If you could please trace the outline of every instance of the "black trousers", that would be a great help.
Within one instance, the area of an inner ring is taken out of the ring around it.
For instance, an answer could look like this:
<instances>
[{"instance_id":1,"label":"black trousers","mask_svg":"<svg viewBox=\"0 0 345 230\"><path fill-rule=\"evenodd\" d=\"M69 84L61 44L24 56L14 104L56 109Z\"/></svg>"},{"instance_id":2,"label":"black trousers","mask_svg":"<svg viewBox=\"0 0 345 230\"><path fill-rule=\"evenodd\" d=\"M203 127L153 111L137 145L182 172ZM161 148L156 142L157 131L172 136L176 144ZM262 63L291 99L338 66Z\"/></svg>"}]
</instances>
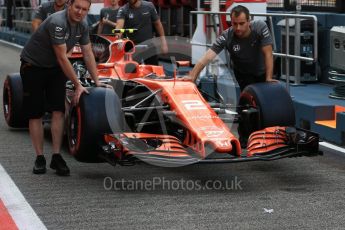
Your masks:
<instances>
[{"instance_id":1,"label":"black trousers","mask_svg":"<svg viewBox=\"0 0 345 230\"><path fill-rule=\"evenodd\" d=\"M143 64L150 65L158 65L158 55L157 49L154 45L154 44L149 43L147 48L136 50L136 52L132 55L134 61L136 61L141 64L143 61Z\"/></svg>"},{"instance_id":2,"label":"black trousers","mask_svg":"<svg viewBox=\"0 0 345 230\"><path fill-rule=\"evenodd\" d=\"M243 91L243 90L247 85L255 83L264 82L266 81L266 75L265 73L260 75L246 74L244 74L235 69L234 71L235 77L240 87L240 90Z\"/></svg>"},{"instance_id":3,"label":"black trousers","mask_svg":"<svg viewBox=\"0 0 345 230\"><path fill-rule=\"evenodd\" d=\"M251 84L262 82L265 82L266 80L266 75L265 73L260 75L244 74L238 71L234 70L235 77L240 87L241 92L243 91L245 87ZM245 125L239 125L238 128L238 133L240 137L239 139L240 141L241 147L244 148L247 146L247 139L250 133L244 128L242 127L248 127ZM244 122L240 120L240 124L242 122Z\"/></svg>"}]
</instances>

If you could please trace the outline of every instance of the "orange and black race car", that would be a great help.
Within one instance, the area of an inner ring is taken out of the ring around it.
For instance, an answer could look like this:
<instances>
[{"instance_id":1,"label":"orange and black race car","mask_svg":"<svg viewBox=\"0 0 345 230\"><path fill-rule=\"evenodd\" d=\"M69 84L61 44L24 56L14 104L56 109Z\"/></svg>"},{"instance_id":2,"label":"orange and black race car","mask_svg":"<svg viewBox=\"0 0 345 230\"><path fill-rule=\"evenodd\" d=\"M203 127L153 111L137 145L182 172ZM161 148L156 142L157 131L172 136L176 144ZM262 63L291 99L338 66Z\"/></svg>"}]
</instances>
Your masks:
<instances>
[{"instance_id":1,"label":"orange and black race car","mask_svg":"<svg viewBox=\"0 0 345 230\"><path fill-rule=\"evenodd\" d=\"M77 106L70 103L75 90L71 82L66 83L66 131L70 153L79 161L88 162L101 162L105 160L112 164L132 165L139 161L143 161L162 166L178 166L196 163L222 163L275 160L288 157L320 155L318 134L293 127L295 123L295 116L293 104L289 94L280 83L259 83L248 86L233 104L226 103L223 96L216 89L214 95L210 95L195 84L178 75L175 70L171 77L166 75L162 66L147 65L139 64L131 59L136 47L132 41L127 39L118 39L114 36L94 35L92 39L93 48L98 65L98 73L101 81L112 85L114 89L94 87L83 64L79 53L75 51L71 60L83 86L88 87L90 94L82 95ZM22 113L22 88L19 74L12 74L6 77L3 94L4 112L7 123L10 127L22 127L28 125ZM184 62L177 62L184 66Z\"/></svg>"}]
</instances>

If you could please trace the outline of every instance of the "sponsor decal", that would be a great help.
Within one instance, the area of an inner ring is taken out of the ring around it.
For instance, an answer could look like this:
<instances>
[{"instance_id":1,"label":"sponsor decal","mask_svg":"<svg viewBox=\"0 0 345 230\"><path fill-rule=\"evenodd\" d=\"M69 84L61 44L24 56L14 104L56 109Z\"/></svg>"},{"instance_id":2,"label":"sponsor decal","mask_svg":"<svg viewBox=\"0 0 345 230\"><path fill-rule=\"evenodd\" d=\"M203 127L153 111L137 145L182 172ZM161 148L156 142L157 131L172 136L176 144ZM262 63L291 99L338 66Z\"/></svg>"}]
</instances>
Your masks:
<instances>
[{"instance_id":1,"label":"sponsor decal","mask_svg":"<svg viewBox=\"0 0 345 230\"><path fill-rule=\"evenodd\" d=\"M56 32L61 32L63 28L62 27L56 26L55 29Z\"/></svg>"},{"instance_id":2,"label":"sponsor decal","mask_svg":"<svg viewBox=\"0 0 345 230\"><path fill-rule=\"evenodd\" d=\"M219 147L220 146L224 148L225 147L230 147L231 145L228 140L220 140L216 141L216 143Z\"/></svg>"},{"instance_id":3,"label":"sponsor decal","mask_svg":"<svg viewBox=\"0 0 345 230\"><path fill-rule=\"evenodd\" d=\"M220 40L225 41L226 41L225 37L223 35L219 37Z\"/></svg>"},{"instance_id":4,"label":"sponsor decal","mask_svg":"<svg viewBox=\"0 0 345 230\"><path fill-rule=\"evenodd\" d=\"M198 115L196 116L191 116L187 118L190 119L195 119L193 120L200 119L218 119L219 117L220 116L205 115Z\"/></svg>"},{"instance_id":5,"label":"sponsor decal","mask_svg":"<svg viewBox=\"0 0 345 230\"><path fill-rule=\"evenodd\" d=\"M207 109L207 108L203 102L199 100L182 100L182 102L187 110L203 110Z\"/></svg>"},{"instance_id":6,"label":"sponsor decal","mask_svg":"<svg viewBox=\"0 0 345 230\"><path fill-rule=\"evenodd\" d=\"M118 43L117 48L120 52L123 48L124 44L125 43Z\"/></svg>"},{"instance_id":7,"label":"sponsor decal","mask_svg":"<svg viewBox=\"0 0 345 230\"><path fill-rule=\"evenodd\" d=\"M206 127L201 127L199 130L204 132L207 137L210 138L215 138L221 136L224 132L224 130L218 127L214 126L204 126Z\"/></svg>"},{"instance_id":8,"label":"sponsor decal","mask_svg":"<svg viewBox=\"0 0 345 230\"><path fill-rule=\"evenodd\" d=\"M262 35L265 37L269 37L269 32L268 28L266 28L262 31Z\"/></svg>"},{"instance_id":9,"label":"sponsor decal","mask_svg":"<svg viewBox=\"0 0 345 230\"><path fill-rule=\"evenodd\" d=\"M68 40L70 34L68 33L66 33L64 39L67 40Z\"/></svg>"},{"instance_id":10,"label":"sponsor decal","mask_svg":"<svg viewBox=\"0 0 345 230\"><path fill-rule=\"evenodd\" d=\"M56 26L55 29L55 33L54 35L55 39L60 39L58 40L63 39L64 39L65 35L62 27Z\"/></svg>"},{"instance_id":11,"label":"sponsor decal","mask_svg":"<svg viewBox=\"0 0 345 230\"><path fill-rule=\"evenodd\" d=\"M233 44L233 51L236 52L240 51L240 45L239 44L235 44L234 46Z\"/></svg>"}]
</instances>

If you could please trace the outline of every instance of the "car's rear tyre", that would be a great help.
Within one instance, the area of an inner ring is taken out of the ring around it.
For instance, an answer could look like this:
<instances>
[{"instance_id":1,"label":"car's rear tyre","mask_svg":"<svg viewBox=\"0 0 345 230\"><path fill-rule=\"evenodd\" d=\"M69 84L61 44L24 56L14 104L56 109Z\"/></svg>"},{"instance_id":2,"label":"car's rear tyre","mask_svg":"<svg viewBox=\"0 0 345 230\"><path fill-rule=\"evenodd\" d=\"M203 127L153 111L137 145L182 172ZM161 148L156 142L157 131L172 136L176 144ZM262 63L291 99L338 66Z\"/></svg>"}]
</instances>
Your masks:
<instances>
[{"instance_id":1,"label":"car's rear tyre","mask_svg":"<svg viewBox=\"0 0 345 230\"><path fill-rule=\"evenodd\" d=\"M240 108L244 108L248 106L255 108L258 112L256 115L250 116L245 116L245 111L241 110L241 117L239 125L239 129L240 135L247 136L252 132L268 127L277 126L295 126L295 112L292 100L286 89L280 84L276 82L264 82L249 85L245 88L241 94L239 104Z\"/></svg>"},{"instance_id":2,"label":"car's rear tyre","mask_svg":"<svg viewBox=\"0 0 345 230\"><path fill-rule=\"evenodd\" d=\"M4 82L3 89L3 106L4 116L8 126L15 128L24 128L28 127L28 119L25 118L23 111L23 90L22 81L19 73L15 73L7 76Z\"/></svg>"},{"instance_id":3,"label":"car's rear tyre","mask_svg":"<svg viewBox=\"0 0 345 230\"><path fill-rule=\"evenodd\" d=\"M105 88L95 87L97 88L88 88L89 94L83 94L80 98L78 105L70 107L67 125L67 134L69 149L70 153L79 161L86 162L100 162L98 155L103 151L102 146L104 144L103 135L106 133L114 133L123 131L124 127L124 116L122 112L120 100L113 90Z\"/></svg>"}]
</instances>

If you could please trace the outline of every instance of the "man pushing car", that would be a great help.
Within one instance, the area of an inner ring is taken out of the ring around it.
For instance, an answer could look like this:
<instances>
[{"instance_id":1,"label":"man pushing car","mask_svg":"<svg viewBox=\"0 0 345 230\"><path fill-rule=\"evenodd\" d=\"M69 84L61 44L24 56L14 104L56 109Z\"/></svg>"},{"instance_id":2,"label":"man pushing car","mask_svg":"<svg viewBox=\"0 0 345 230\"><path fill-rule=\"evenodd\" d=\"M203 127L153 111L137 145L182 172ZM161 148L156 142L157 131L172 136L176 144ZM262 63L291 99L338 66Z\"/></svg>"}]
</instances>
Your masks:
<instances>
[{"instance_id":1,"label":"man pushing car","mask_svg":"<svg viewBox=\"0 0 345 230\"><path fill-rule=\"evenodd\" d=\"M99 82L98 78L96 65L89 38L88 25L85 19L91 4L91 0L71 0L66 9L53 14L43 22L32 36L22 51L20 72L23 85L23 103L25 114L29 120L29 130L33 146L37 156L34 164L33 173L38 174L46 173L46 162L43 152L43 144L44 140L43 133L42 117L46 111L46 103L52 114L51 127L53 156L50 164L50 168L54 169L58 175L69 175L70 171L60 154L64 127L65 97L65 84L67 79L71 80L75 88L75 94L72 102L77 104L82 93L88 93L87 89L81 85L73 68L67 56L67 52L71 50L77 42L80 45L86 66L96 86L109 87Z\"/></svg>"},{"instance_id":2,"label":"man pushing car","mask_svg":"<svg viewBox=\"0 0 345 230\"><path fill-rule=\"evenodd\" d=\"M222 33L216 40L211 47L198 62L194 67L190 74L189 78L193 81L195 81L205 66L209 63L223 50L227 50L231 58L231 65L234 70L235 77L242 91L247 85L260 82L277 82L277 80L273 78L273 56L272 47L273 41L269 29L264 21L259 20L255 21L250 21L250 14L248 9L242 5L238 5L230 11L232 27L225 30Z\"/></svg>"}]
</instances>

